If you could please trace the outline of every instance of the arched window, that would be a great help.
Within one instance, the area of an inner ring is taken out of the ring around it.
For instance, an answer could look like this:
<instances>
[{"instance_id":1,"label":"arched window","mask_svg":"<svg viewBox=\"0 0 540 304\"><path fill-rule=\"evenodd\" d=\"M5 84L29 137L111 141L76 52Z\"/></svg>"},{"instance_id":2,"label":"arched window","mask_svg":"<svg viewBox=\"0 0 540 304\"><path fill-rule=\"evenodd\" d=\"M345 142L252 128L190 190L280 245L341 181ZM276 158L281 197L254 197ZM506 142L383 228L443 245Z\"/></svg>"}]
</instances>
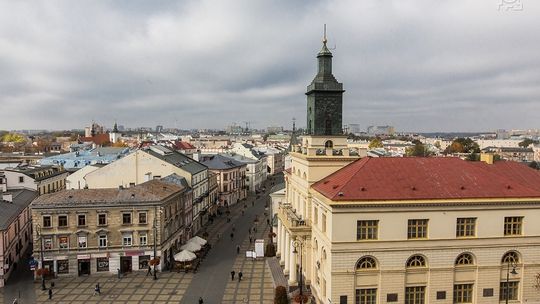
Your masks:
<instances>
[{"instance_id":1,"label":"arched window","mask_svg":"<svg viewBox=\"0 0 540 304\"><path fill-rule=\"evenodd\" d=\"M377 268L377 264L374 258L369 256L365 256L358 260L357 264L356 265L356 269L359 270L369 269L373 269Z\"/></svg>"},{"instance_id":2,"label":"arched window","mask_svg":"<svg viewBox=\"0 0 540 304\"><path fill-rule=\"evenodd\" d=\"M424 257L420 255L412 255L407 261L406 266L407 268L424 267L426 266L426 262Z\"/></svg>"},{"instance_id":3,"label":"arched window","mask_svg":"<svg viewBox=\"0 0 540 304\"><path fill-rule=\"evenodd\" d=\"M305 172L304 172L302 177L304 178L302 179L307 179L307 176Z\"/></svg>"},{"instance_id":4,"label":"arched window","mask_svg":"<svg viewBox=\"0 0 540 304\"><path fill-rule=\"evenodd\" d=\"M474 260L472 255L468 253L462 253L456 258L455 263L456 266L470 265L474 265Z\"/></svg>"},{"instance_id":5,"label":"arched window","mask_svg":"<svg viewBox=\"0 0 540 304\"><path fill-rule=\"evenodd\" d=\"M330 140L329 140L325 142L325 148L333 148L333 142Z\"/></svg>"},{"instance_id":6,"label":"arched window","mask_svg":"<svg viewBox=\"0 0 540 304\"><path fill-rule=\"evenodd\" d=\"M516 264L520 262L519 255L516 251L510 251L504 254L502 260L500 261L504 264L510 263L511 264Z\"/></svg>"}]
</instances>

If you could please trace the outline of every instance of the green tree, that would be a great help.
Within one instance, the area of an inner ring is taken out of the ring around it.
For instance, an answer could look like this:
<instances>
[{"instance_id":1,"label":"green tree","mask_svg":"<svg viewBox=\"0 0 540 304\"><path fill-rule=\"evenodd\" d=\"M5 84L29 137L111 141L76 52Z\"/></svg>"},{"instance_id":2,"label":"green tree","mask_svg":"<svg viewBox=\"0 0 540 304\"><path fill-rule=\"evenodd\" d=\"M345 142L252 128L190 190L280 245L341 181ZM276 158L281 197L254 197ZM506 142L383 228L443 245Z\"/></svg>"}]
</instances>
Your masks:
<instances>
[{"instance_id":1,"label":"green tree","mask_svg":"<svg viewBox=\"0 0 540 304\"><path fill-rule=\"evenodd\" d=\"M480 157L478 153L473 153L475 152L471 153L467 156L466 160L471 161L479 161L480 159Z\"/></svg>"},{"instance_id":2,"label":"green tree","mask_svg":"<svg viewBox=\"0 0 540 304\"><path fill-rule=\"evenodd\" d=\"M526 148L532 144L536 144L540 143L536 140L528 139L529 138L525 139L517 145L519 145L521 147Z\"/></svg>"},{"instance_id":3,"label":"green tree","mask_svg":"<svg viewBox=\"0 0 540 304\"><path fill-rule=\"evenodd\" d=\"M445 150L445 154L458 153L479 153L480 151L478 144L476 142L469 138L456 138Z\"/></svg>"},{"instance_id":4,"label":"green tree","mask_svg":"<svg viewBox=\"0 0 540 304\"><path fill-rule=\"evenodd\" d=\"M369 144L368 147L370 149L378 148L382 148L383 146L383 144L381 139L377 137L378 138L373 139Z\"/></svg>"},{"instance_id":5,"label":"green tree","mask_svg":"<svg viewBox=\"0 0 540 304\"><path fill-rule=\"evenodd\" d=\"M416 142L414 146L406 148L406 154L407 156L420 157L425 157L430 156L433 154L432 153L425 145L420 142Z\"/></svg>"}]
</instances>

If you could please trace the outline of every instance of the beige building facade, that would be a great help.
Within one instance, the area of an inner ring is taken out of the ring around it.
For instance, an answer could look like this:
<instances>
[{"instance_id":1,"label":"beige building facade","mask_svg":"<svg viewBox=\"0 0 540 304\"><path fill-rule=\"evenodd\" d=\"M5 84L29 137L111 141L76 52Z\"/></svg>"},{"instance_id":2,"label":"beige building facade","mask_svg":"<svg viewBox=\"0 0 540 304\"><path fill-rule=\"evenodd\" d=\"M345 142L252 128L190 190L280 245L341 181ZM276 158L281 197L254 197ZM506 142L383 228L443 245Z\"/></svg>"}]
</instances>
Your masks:
<instances>
[{"instance_id":1,"label":"beige building facade","mask_svg":"<svg viewBox=\"0 0 540 304\"><path fill-rule=\"evenodd\" d=\"M181 153L167 147L155 145L148 148L138 150L122 158L103 167L80 176L85 180L83 181L72 180L71 183L76 184L85 184L90 189L123 187L128 188L153 179L158 179L169 175L174 174L184 177L193 191L192 218L187 224L193 235L207 222L210 205L210 192L207 167Z\"/></svg>"},{"instance_id":2,"label":"beige building facade","mask_svg":"<svg viewBox=\"0 0 540 304\"><path fill-rule=\"evenodd\" d=\"M95 273L125 273L138 270L147 270L149 261L155 257L161 258L161 262L157 269L169 268L172 256L187 238L185 231L185 206L191 204L191 189L177 182L179 178L168 180L168 177L162 180L152 180L127 189L93 189L67 190L38 197L31 205L33 223L34 257L39 261L39 268L44 268L57 275L89 275Z\"/></svg>"},{"instance_id":3,"label":"beige building facade","mask_svg":"<svg viewBox=\"0 0 540 304\"><path fill-rule=\"evenodd\" d=\"M431 303L501 303L540 303L540 227L536 224L540 219L540 173L521 164L512 162L469 162L455 158L359 158L347 145L346 138L339 133L332 113L340 113L340 85L331 74L331 55L325 43L319 55L319 72L308 89L308 135L303 137L299 147L294 146L290 155L291 165L285 174L285 193L277 192L271 198L278 204L277 253L291 291L296 295L299 284L307 285L316 303L365 304L392 303L418 304ZM329 104L338 107L329 110ZM318 104L319 96L325 101Z\"/></svg>"}]
</instances>

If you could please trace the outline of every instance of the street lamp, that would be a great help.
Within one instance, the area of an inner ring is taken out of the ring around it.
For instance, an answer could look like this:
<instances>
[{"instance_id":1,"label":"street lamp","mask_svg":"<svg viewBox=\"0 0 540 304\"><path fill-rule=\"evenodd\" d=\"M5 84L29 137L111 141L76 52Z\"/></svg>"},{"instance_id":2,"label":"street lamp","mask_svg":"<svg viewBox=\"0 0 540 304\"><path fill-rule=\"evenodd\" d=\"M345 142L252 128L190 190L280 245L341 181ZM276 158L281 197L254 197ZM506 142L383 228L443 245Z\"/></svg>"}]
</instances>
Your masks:
<instances>
[{"instance_id":1,"label":"street lamp","mask_svg":"<svg viewBox=\"0 0 540 304\"><path fill-rule=\"evenodd\" d=\"M297 248L299 248L300 254L300 276L299 281L300 295L299 293L300 299L300 303L304 303L303 288L303 276L302 272L303 272L302 266L302 262L303 250L302 249L304 244L302 243L304 242L299 239L295 239L292 244L294 248L293 253L298 254ZM296 271L296 270L297 269L293 270Z\"/></svg>"},{"instance_id":2,"label":"street lamp","mask_svg":"<svg viewBox=\"0 0 540 304\"><path fill-rule=\"evenodd\" d=\"M42 290L46 290L44 272L44 247L42 233L40 224L36 224L36 229L38 236L40 240L40 251L41 269L41 288Z\"/></svg>"},{"instance_id":3,"label":"street lamp","mask_svg":"<svg viewBox=\"0 0 540 304\"><path fill-rule=\"evenodd\" d=\"M505 299L505 303L508 304L509 300L509 278L510 274L515 275L517 275L516 266L517 266L515 260L511 259L513 258L508 257L507 260L507 269L506 286ZM510 267L512 267L512 269L510 272Z\"/></svg>"}]
</instances>

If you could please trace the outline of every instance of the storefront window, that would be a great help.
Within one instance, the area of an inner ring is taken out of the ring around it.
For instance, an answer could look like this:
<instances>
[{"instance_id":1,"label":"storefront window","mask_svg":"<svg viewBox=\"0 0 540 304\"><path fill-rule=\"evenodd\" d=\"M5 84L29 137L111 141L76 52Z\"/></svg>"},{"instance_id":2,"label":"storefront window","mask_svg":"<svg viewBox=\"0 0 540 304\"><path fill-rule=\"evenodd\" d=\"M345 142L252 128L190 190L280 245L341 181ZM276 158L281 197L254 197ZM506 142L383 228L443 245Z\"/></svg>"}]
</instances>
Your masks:
<instances>
[{"instance_id":1,"label":"storefront window","mask_svg":"<svg viewBox=\"0 0 540 304\"><path fill-rule=\"evenodd\" d=\"M109 271L109 258L96 258L97 266L97 270L98 272L103 271Z\"/></svg>"},{"instance_id":2,"label":"storefront window","mask_svg":"<svg viewBox=\"0 0 540 304\"><path fill-rule=\"evenodd\" d=\"M148 268L148 264L150 259L150 257L149 255L145 255L143 256L139 256L139 269L146 269Z\"/></svg>"},{"instance_id":3,"label":"storefront window","mask_svg":"<svg viewBox=\"0 0 540 304\"><path fill-rule=\"evenodd\" d=\"M61 274L65 274L69 273L69 261L67 260L59 260L57 261L57 265L58 273Z\"/></svg>"}]
</instances>

